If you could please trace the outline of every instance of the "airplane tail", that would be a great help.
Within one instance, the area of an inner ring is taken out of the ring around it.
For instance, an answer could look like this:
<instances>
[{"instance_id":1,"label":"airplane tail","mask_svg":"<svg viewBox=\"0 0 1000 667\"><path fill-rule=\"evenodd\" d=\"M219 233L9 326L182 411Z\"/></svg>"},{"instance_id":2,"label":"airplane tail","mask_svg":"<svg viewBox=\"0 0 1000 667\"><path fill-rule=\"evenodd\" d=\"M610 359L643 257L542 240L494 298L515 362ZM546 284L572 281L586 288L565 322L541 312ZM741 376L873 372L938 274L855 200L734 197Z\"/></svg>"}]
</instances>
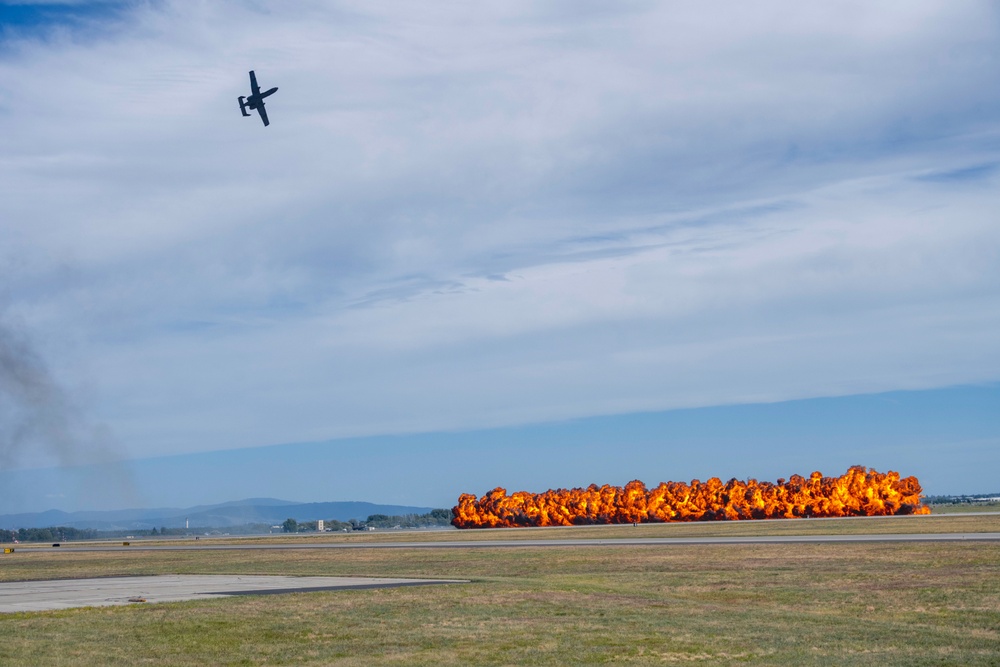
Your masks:
<instances>
[{"instance_id":1,"label":"airplane tail","mask_svg":"<svg viewBox=\"0 0 1000 667\"><path fill-rule=\"evenodd\" d=\"M242 115L245 117L249 117L250 115L247 111L247 105L244 96L240 96L238 99L240 106Z\"/></svg>"}]
</instances>

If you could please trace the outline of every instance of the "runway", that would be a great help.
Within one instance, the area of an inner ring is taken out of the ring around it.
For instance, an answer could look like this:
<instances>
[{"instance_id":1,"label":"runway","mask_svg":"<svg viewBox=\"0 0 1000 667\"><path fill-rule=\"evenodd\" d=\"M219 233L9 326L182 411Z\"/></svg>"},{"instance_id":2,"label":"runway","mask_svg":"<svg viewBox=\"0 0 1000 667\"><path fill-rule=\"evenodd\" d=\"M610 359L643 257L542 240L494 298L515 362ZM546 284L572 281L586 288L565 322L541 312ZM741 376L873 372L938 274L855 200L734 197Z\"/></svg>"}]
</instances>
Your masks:
<instances>
[{"instance_id":1,"label":"runway","mask_svg":"<svg viewBox=\"0 0 1000 667\"><path fill-rule=\"evenodd\" d=\"M804 535L708 537L646 538L569 539L462 540L406 542L303 542L219 544L144 545L138 542L128 546L84 545L59 547L66 552L184 551L201 550L231 551L256 550L368 549L449 549L590 547L639 546L662 547L694 545L772 544L801 543L856 543L893 542L1000 541L1000 532L984 532L979 533L856 534L852 535ZM36 551L40 547L32 547L29 551Z\"/></svg>"},{"instance_id":2,"label":"runway","mask_svg":"<svg viewBox=\"0 0 1000 667\"><path fill-rule=\"evenodd\" d=\"M0 613L40 611L97 606L111 606L219 598L237 595L254 595L339 590L468 583L466 580L435 580L387 578L205 575L158 575L154 576L117 577L0 583Z\"/></svg>"}]
</instances>

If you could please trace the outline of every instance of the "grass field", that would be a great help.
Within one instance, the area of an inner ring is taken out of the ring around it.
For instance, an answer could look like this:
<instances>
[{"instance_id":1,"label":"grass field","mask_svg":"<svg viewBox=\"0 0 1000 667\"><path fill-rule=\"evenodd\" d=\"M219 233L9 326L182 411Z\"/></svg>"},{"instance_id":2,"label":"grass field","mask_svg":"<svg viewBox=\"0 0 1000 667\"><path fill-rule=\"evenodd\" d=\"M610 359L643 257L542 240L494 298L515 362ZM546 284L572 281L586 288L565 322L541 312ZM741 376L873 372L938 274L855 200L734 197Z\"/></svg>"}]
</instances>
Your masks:
<instances>
[{"instance_id":1,"label":"grass field","mask_svg":"<svg viewBox=\"0 0 1000 667\"><path fill-rule=\"evenodd\" d=\"M242 597L207 601L0 615L0 664L7 665L311 665L520 665L621 664L1000 665L1000 545L951 542L633 547L242 551L98 553L62 553L55 549L20 549L0 560L0 578L7 580L154 573L310 574L466 578L473 583L447 586ZM447 539L582 536L596 531L602 537L736 530L757 534L789 530L828 532L882 531L919 532L918 526L963 532L996 531L1000 516L954 516L879 520L758 522L705 526L630 526L532 531L447 532ZM436 533L408 533L407 539L442 539ZM392 534L362 539L398 539Z\"/></svg>"}]
</instances>

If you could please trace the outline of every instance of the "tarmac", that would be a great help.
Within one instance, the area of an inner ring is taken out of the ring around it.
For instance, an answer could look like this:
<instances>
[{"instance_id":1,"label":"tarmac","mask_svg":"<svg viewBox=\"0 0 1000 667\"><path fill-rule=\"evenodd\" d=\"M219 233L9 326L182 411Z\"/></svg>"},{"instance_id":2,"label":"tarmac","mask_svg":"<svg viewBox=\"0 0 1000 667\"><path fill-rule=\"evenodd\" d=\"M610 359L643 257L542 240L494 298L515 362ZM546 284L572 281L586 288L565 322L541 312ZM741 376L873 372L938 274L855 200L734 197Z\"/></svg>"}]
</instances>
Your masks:
<instances>
[{"instance_id":1,"label":"tarmac","mask_svg":"<svg viewBox=\"0 0 1000 667\"><path fill-rule=\"evenodd\" d=\"M388 541L330 542L235 543L217 544L146 544L134 542L127 546L91 545L81 543L75 546L60 546L60 552L220 551L344 549L467 549L490 548L541 548L633 546L727 545L744 544L894 542L1000 541L1000 533L996 532L978 533L947 533L810 535L679 537L555 539L514 539L411 542L407 541L393 542ZM31 546L22 549L27 553L47 547Z\"/></svg>"},{"instance_id":2,"label":"tarmac","mask_svg":"<svg viewBox=\"0 0 1000 667\"><path fill-rule=\"evenodd\" d=\"M254 595L447 584L468 583L468 580L442 580L389 578L208 575L157 575L149 576L117 577L14 582L0 582L0 613L27 612L98 606L110 606L218 598L239 595Z\"/></svg>"}]
</instances>

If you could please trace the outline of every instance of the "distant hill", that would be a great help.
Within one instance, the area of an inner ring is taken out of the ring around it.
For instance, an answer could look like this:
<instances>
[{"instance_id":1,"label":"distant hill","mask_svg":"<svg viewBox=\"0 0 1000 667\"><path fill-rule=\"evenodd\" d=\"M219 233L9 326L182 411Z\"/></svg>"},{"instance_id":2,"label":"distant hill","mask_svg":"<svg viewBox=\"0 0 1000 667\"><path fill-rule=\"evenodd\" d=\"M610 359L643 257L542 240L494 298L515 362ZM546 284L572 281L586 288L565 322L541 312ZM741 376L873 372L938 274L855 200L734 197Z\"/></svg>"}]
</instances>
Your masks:
<instances>
[{"instance_id":1,"label":"distant hill","mask_svg":"<svg viewBox=\"0 0 1000 667\"><path fill-rule=\"evenodd\" d=\"M428 513L435 508L391 505L354 501L311 503L299 503L276 499L257 498L188 508L166 508L70 512L51 510L47 512L0 515L0 528L12 530L20 528L40 528L60 526L82 529L113 530L139 530L157 528L183 528L186 522L191 528L200 527L222 528L257 523L279 524L290 517L299 522L334 519L339 521L362 520L373 514L399 515Z\"/></svg>"}]
</instances>

